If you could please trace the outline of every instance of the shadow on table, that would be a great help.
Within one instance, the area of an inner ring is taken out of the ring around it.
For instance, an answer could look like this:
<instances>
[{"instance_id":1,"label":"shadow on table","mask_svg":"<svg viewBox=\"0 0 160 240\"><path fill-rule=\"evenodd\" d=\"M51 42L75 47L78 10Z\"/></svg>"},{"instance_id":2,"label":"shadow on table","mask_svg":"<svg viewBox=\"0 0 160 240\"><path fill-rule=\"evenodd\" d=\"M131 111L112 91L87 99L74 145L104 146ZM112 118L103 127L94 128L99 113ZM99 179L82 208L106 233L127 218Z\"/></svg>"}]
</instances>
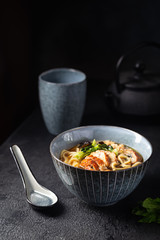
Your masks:
<instances>
[{"instance_id":1,"label":"shadow on table","mask_svg":"<svg viewBox=\"0 0 160 240\"><path fill-rule=\"evenodd\" d=\"M137 207L138 203L145 200L145 199L149 197L154 199L155 198L160 197L159 192L159 178L152 176L154 175L149 175L148 177L146 176L136 189L128 196L117 203L117 204L105 207L88 206L90 207L88 208L92 211L98 212L104 216L114 216L122 222L126 222L126 218L128 223L136 224L138 220L137 216L136 216L132 214L132 210L136 207Z\"/></svg>"},{"instance_id":2,"label":"shadow on table","mask_svg":"<svg viewBox=\"0 0 160 240\"><path fill-rule=\"evenodd\" d=\"M42 215L44 215L50 217L57 217L63 214L65 211L64 205L63 205L59 200L56 204L51 207L43 208L32 207L33 209L34 210L38 213Z\"/></svg>"}]
</instances>

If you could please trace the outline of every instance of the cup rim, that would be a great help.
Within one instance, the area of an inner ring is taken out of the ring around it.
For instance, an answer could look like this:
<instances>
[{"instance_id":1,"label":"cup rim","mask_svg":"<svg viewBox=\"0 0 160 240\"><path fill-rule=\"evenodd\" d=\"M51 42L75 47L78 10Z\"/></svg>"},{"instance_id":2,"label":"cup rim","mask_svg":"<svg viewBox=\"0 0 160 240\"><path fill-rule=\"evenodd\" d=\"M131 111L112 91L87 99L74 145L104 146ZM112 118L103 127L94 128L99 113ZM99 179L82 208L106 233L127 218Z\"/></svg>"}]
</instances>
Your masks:
<instances>
[{"instance_id":1,"label":"cup rim","mask_svg":"<svg viewBox=\"0 0 160 240\"><path fill-rule=\"evenodd\" d=\"M64 86L72 85L84 82L85 80L86 82L86 74L80 70L72 68L63 67L61 68L60 66L59 68L55 68L49 69L41 73L38 77L39 81L42 81L46 83L46 84L57 85L63 85L61 86L65 85ZM45 75L53 72L59 72L57 71L61 71L76 72L82 74L83 76L82 80L80 80L76 82L61 83L51 82L44 79L43 78Z\"/></svg>"},{"instance_id":2,"label":"cup rim","mask_svg":"<svg viewBox=\"0 0 160 240\"><path fill-rule=\"evenodd\" d=\"M145 139L148 143L150 147L151 151L150 155L149 155L148 159L145 160L141 165L142 165L147 162L148 162L151 157L153 153L153 148L151 142L145 137L141 134L133 130L126 128L118 126L108 125L88 125L86 126L82 126L70 129L67 130L61 133L54 137L50 143L49 150L50 148L50 153L53 158L57 160L56 161L63 163L63 164L71 167L76 168L76 167L70 165L66 163L65 163L55 156L51 150L51 147L58 137L59 137L66 133L81 129L91 127L107 127L123 129L124 130L137 134ZM116 173L117 172L130 170L138 167L136 165L135 167L127 168L128 169L116 170ZM91 170L82 169L78 168L78 169L86 171L90 171ZM91 172L99 172L99 171L94 170ZM114 173L115 171L111 171L109 171ZM101 171L101 172L105 172L106 171Z\"/></svg>"}]
</instances>

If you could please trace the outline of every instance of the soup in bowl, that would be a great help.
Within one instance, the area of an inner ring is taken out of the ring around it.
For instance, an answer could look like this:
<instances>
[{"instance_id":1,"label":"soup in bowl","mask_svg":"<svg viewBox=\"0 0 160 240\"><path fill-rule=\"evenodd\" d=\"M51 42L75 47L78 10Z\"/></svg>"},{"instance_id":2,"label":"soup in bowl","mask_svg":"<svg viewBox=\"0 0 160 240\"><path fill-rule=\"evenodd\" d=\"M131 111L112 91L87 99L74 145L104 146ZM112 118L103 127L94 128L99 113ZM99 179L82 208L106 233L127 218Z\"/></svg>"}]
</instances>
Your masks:
<instances>
[{"instance_id":1,"label":"soup in bowl","mask_svg":"<svg viewBox=\"0 0 160 240\"><path fill-rule=\"evenodd\" d=\"M152 154L152 147L150 142L143 136L131 130L114 126L87 126L71 129L60 134L53 139L50 145L50 151L54 166L60 178L69 191L85 202L92 205L99 206L108 206L114 204L128 196L138 186L144 175L150 158Z\"/></svg>"}]
</instances>

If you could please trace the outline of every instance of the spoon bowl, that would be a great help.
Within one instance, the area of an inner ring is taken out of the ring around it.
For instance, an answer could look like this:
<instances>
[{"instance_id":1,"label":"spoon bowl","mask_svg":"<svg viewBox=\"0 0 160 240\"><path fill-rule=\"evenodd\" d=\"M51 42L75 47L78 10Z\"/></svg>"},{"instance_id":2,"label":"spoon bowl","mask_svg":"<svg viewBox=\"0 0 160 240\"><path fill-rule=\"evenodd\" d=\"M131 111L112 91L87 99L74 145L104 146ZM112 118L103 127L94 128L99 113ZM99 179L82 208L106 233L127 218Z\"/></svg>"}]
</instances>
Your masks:
<instances>
[{"instance_id":1,"label":"spoon bowl","mask_svg":"<svg viewBox=\"0 0 160 240\"><path fill-rule=\"evenodd\" d=\"M52 192L46 188L40 185L36 180L28 166L24 157L20 149L17 145L12 145L14 146L10 147L10 150L15 161L18 169L21 176L25 191L26 191L26 196L28 203L30 203L32 206L40 208L44 208L53 206L58 200L57 196Z\"/></svg>"}]
</instances>

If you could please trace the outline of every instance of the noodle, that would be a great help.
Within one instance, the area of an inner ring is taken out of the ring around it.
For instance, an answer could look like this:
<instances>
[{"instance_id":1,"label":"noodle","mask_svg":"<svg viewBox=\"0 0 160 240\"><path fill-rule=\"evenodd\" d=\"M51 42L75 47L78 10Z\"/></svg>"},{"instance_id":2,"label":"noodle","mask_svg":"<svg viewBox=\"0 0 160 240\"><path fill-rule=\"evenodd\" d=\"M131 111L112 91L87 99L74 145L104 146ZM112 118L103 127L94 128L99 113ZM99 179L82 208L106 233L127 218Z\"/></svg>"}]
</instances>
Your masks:
<instances>
[{"instance_id":1,"label":"noodle","mask_svg":"<svg viewBox=\"0 0 160 240\"><path fill-rule=\"evenodd\" d=\"M91 144L91 142L87 142L79 144L72 148L68 150L63 150L60 155L60 160L61 160L65 163L71 165L71 166L89 170L108 171L113 171L125 169L137 166L143 162L143 158L142 157L138 152L131 148L123 144L119 144L109 140L101 141L99 141L93 140Z\"/></svg>"}]
</instances>

